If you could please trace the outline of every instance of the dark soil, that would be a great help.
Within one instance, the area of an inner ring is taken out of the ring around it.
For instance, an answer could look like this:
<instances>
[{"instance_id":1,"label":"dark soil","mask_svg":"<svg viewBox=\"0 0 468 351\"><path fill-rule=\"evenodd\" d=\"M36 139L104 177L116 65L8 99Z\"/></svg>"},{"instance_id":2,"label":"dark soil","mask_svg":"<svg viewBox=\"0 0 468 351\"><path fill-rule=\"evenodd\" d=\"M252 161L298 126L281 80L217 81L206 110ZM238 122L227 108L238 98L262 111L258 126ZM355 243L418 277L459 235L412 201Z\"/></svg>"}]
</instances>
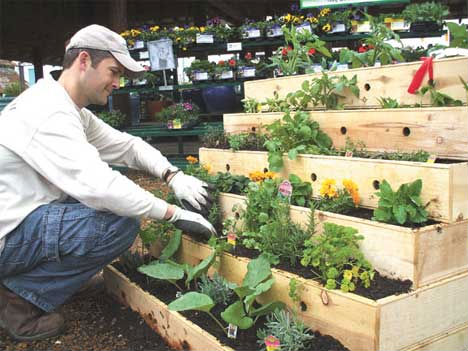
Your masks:
<instances>
[{"instance_id":1,"label":"dark soil","mask_svg":"<svg viewBox=\"0 0 468 351\"><path fill-rule=\"evenodd\" d=\"M66 321L66 329L62 335L42 341L30 342L18 342L9 337L4 330L0 328L0 350L4 351L17 350L32 350L37 351L54 350L61 351L78 350L97 351L136 350L150 350L167 351L171 350L159 336L153 330L149 328L141 317L126 307L122 306L116 302L105 293L101 293L91 297L76 299L62 306L60 310Z\"/></svg>"},{"instance_id":2,"label":"dark soil","mask_svg":"<svg viewBox=\"0 0 468 351\"><path fill-rule=\"evenodd\" d=\"M181 314L210 333L223 343L239 351L248 351L261 349L257 342L257 338L256 334L258 329L262 328L265 319L260 318L254 326L246 330L238 330L236 339L228 338L226 335L207 313L196 311L183 311ZM147 277L137 271L132 271L124 270L123 272L127 277L145 290L149 292L165 303L168 304L175 300L178 289L173 285L167 282L153 279L148 283ZM314 332L315 338L307 345L306 350L323 351L340 351L348 350L338 341L330 336L322 336L319 332ZM224 324L220 314L227 306L216 306L210 311ZM122 271L122 267L118 264L113 264L116 268ZM182 280L179 285L184 284Z\"/></svg>"}]
</instances>

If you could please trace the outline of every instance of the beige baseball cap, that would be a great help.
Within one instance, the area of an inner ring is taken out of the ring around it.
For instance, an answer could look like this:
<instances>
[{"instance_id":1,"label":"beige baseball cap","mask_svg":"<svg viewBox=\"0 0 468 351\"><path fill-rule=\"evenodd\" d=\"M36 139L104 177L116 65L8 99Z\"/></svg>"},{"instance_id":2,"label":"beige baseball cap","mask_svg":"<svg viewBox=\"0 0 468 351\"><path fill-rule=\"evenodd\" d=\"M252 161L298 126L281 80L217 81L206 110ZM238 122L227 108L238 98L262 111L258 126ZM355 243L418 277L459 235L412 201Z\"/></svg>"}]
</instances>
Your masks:
<instances>
[{"instance_id":1,"label":"beige baseball cap","mask_svg":"<svg viewBox=\"0 0 468 351\"><path fill-rule=\"evenodd\" d=\"M123 65L126 70L126 74L131 77L137 76L146 70L136 61L131 57L127 47L125 39L118 34L103 26L95 24L83 28L74 34L69 43L66 47L66 51L73 48L78 48L83 49L87 48L101 50L109 51L118 62Z\"/></svg>"}]
</instances>

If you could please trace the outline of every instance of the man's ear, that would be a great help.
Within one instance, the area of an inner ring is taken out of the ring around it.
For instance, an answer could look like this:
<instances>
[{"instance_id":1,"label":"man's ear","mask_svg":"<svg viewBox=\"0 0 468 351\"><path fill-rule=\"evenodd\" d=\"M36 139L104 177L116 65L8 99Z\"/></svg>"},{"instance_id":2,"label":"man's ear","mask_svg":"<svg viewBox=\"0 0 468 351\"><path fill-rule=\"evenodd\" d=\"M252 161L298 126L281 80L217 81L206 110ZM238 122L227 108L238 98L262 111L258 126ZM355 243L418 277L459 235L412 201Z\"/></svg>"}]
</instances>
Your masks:
<instances>
[{"instance_id":1,"label":"man's ear","mask_svg":"<svg viewBox=\"0 0 468 351\"><path fill-rule=\"evenodd\" d=\"M80 71L85 71L91 64L91 58L88 52L85 51L81 51L79 54L77 59L78 61Z\"/></svg>"}]
</instances>

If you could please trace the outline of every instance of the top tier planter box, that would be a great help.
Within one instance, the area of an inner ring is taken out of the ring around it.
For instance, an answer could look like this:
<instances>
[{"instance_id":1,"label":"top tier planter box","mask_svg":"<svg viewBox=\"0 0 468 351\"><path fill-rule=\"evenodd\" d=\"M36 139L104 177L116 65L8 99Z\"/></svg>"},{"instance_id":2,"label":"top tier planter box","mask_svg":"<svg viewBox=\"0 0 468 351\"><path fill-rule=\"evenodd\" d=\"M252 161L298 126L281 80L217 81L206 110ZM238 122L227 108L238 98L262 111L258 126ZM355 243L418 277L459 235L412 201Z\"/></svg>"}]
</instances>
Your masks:
<instances>
[{"instance_id":1,"label":"top tier planter box","mask_svg":"<svg viewBox=\"0 0 468 351\"><path fill-rule=\"evenodd\" d=\"M384 97L390 97L396 99L399 103L411 105L422 102L420 97L406 92L416 72L423 62L413 62L377 67L372 67L353 69L342 71L328 72L329 76L338 75L344 75L350 78L357 74L357 83L360 90L360 99L346 93L345 107L361 108L381 107L377 99ZM459 76L468 82L468 57L456 57L446 59L434 60L434 78L437 90L463 102L467 104L467 95L460 81ZM289 93L300 90L303 81L322 76L322 73L310 74L284 77L244 82L245 97L263 101L274 96L274 92L278 93L279 97L284 97ZM429 96L425 96L422 104L430 104ZM428 84L428 76L426 75L422 85Z\"/></svg>"}]
</instances>

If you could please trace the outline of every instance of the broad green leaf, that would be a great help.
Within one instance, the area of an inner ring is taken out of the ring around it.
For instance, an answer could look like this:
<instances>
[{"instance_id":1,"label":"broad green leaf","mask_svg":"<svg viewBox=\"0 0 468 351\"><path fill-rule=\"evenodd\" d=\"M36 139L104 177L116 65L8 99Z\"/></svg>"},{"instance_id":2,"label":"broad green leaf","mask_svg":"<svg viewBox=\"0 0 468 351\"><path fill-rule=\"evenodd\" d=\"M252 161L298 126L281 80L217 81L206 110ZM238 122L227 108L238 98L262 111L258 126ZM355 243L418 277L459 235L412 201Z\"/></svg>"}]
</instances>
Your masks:
<instances>
[{"instance_id":1,"label":"broad green leaf","mask_svg":"<svg viewBox=\"0 0 468 351\"><path fill-rule=\"evenodd\" d=\"M391 220L392 216L390 211L387 211L383 209L378 208L374 210L373 217L372 219L375 220L382 222L388 222Z\"/></svg>"},{"instance_id":2,"label":"broad green leaf","mask_svg":"<svg viewBox=\"0 0 468 351\"><path fill-rule=\"evenodd\" d=\"M258 221L261 223L266 223L268 221L269 217L267 213L263 212L261 212L258 217Z\"/></svg>"},{"instance_id":3,"label":"broad green leaf","mask_svg":"<svg viewBox=\"0 0 468 351\"><path fill-rule=\"evenodd\" d=\"M412 196L418 196L421 194L422 186L422 181L421 179L417 179L409 185L409 195Z\"/></svg>"},{"instance_id":4,"label":"broad green leaf","mask_svg":"<svg viewBox=\"0 0 468 351\"><path fill-rule=\"evenodd\" d=\"M247 265L248 271L243 280L242 286L246 286L254 288L259 284L269 278L271 274L270 264L267 258L261 255L255 259L250 261Z\"/></svg>"},{"instance_id":5,"label":"broad green leaf","mask_svg":"<svg viewBox=\"0 0 468 351\"><path fill-rule=\"evenodd\" d=\"M281 170L283 167L283 162L282 155L280 154L274 154L270 153L268 157L269 165L270 170L277 172Z\"/></svg>"},{"instance_id":6,"label":"broad green leaf","mask_svg":"<svg viewBox=\"0 0 468 351\"><path fill-rule=\"evenodd\" d=\"M251 294L255 291L254 289L247 286L240 286L242 287L237 287L233 289L234 291L240 299L242 299L246 296L250 295Z\"/></svg>"},{"instance_id":7,"label":"broad green leaf","mask_svg":"<svg viewBox=\"0 0 468 351\"><path fill-rule=\"evenodd\" d=\"M191 281L196 279L200 277L203 274L205 274L214 262L216 257L216 253L213 251L210 255L205 258L204 260L194 267L188 276L186 280L186 284L188 287L188 285Z\"/></svg>"},{"instance_id":8,"label":"broad green leaf","mask_svg":"<svg viewBox=\"0 0 468 351\"><path fill-rule=\"evenodd\" d=\"M169 310L176 311L196 310L205 312L209 312L215 304L210 296L196 292L188 292L176 300L172 301L168 306Z\"/></svg>"},{"instance_id":9,"label":"broad green leaf","mask_svg":"<svg viewBox=\"0 0 468 351\"><path fill-rule=\"evenodd\" d=\"M227 322L237 326L241 329L247 329L251 327L254 323L253 319L246 315L241 301L238 301L233 304L227 307L221 314L222 319Z\"/></svg>"},{"instance_id":10,"label":"broad green leaf","mask_svg":"<svg viewBox=\"0 0 468 351\"><path fill-rule=\"evenodd\" d=\"M468 35L466 27L463 25L459 25L455 23L449 22L446 23L446 24L449 29L450 33L454 36L459 37L464 37L468 38Z\"/></svg>"},{"instance_id":11,"label":"broad green leaf","mask_svg":"<svg viewBox=\"0 0 468 351\"><path fill-rule=\"evenodd\" d=\"M407 214L406 209L404 205L395 205L397 206L393 206L393 214L398 223L402 225L406 222L407 216Z\"/></svg>"},{"instance_id":12,"label":"broad green leaf","mask_svg":"<svg viewBox=\"0 0 468 351\"><path fill-rule=\"evenodd\" d=\"M162 252L159 258L162 262L168 259L174 255L178 249L180 245L182 237L182 231L180 230L176 230L171 237L168 244L167 245Z\"/></svg>"},{"instance_id":13,"label":"broad green leaf","mask_svg":"<svg viewBox=\"0 0 468 351\"><path fill-rule=\"evenodd\" d=\"M275 278L271 278L266 281L256 286L254 293L251 294L245 297L244 301L247 311L248 312L249 312L251 304L255 301L256 297L267 291L271 288L275 281Z\"/></svg>"},{"instance_id":14,"label":"broad green leaf","mask_svg":"<svg viewBox=\"0 0 468 351\"><path fill-rule=\"evenodd\" d=\"M393 202L393 191L389 183L385 180L384 179L380 185L380 193L381 197L382 197L389 200L389 201Z\"/></svg>"},{"instance_id":15,"label":"broad green leaf","mask_svg":"<svg viewBox=\"0 0 468 351\"><path fill-rule=\"evenodd\" d=\"M306 202L305 198L303 197L299 197L295 199L296 202L298 206L304 207Z\"/></svg>"},{"instance_id":16,"label":"broad green leaf","mask_svg":"<svg viewBox=\"0 0 468 351\"><path fill-rule=\"evenodd\" d=\"M157 238L157 236L154 231L150 230L141 230L139 233L139 235L141 239L143 244L146 245L153 243Z\"/></svg>"},{"instance_id":17,"label":"broad green leaf","mask_svg":"<svg viewBox=\"0 0 468 351\"><path fill-rule=\"evenodd\" d=\"M301 179L296 175L291 173L289 176L289 181L293 184L299 184L301 183Z\"/></svg>"},{"instance_id":18,"label":"broad green leaf","mask_svg":"<svg viewBox=\"0 0 468 351\"><path fill-rule=\"evenodd\" d=\"M164 280L178 280L183 278L184 274L184 269L179 266L175 266L174 264L166 263L158 263L154 264L146 265L138 267L138 271L151 277Z\"/></svg>"}]
</instances>

